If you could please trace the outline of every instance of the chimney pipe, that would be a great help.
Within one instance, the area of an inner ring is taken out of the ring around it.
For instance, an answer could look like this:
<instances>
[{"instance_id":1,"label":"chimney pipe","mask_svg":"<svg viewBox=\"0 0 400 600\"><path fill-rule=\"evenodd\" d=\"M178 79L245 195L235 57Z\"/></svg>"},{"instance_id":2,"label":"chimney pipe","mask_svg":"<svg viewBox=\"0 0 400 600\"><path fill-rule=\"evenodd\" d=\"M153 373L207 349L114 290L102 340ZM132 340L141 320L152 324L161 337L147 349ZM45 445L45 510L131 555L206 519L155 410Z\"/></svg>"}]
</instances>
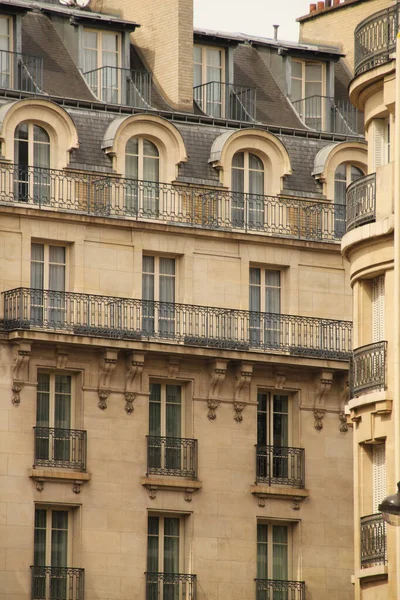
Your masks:
<instances>
[{"instance_id":1,"label":"chimney pipe","mask_svg":"<svg viewBox=\"0 0 400 600\"><path fill-rule=\"evenodd\" d=\"M278 40L278 33L279 25L275 25L277 24L273 25L274 31L274 40Z\"/></svg>"},{"instance_id":2,"label":"chimney pipe","mask_svg":"<svg viewBox=\"0 0 400 600\"><path fill-rule=\"evenodd\" d=\"M311 13L316 12L316 9L317 7L315 3L313 3L309 5L309 12Z\"/></svg>"},{"instance_id":3,"label":"chimney pipe","mask_svg":"<svg viewBox=\"0 0 400 600\"><path fill-rule=\"evenodd\" d=\"M319 10L323 10L325 6L324 1L318 1L317 5L318 9Z\"/></svg>"}]
</instances>

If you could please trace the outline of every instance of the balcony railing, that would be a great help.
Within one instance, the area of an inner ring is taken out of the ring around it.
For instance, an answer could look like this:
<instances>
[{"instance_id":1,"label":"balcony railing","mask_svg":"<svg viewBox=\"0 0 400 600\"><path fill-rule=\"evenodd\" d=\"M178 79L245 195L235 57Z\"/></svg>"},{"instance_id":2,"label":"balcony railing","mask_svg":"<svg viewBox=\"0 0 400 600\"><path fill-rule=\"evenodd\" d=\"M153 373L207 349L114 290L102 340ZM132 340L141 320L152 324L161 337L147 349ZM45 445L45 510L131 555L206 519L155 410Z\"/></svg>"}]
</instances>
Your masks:
<instances>
[{"instance_id":1,"label":"balcony railing","mask_svg":"<svg viewBox=\"0 0 400 600\"><path fill-rule=\"evenodd\" d=\"M71 334L134 340L163 340L187 345L232 350L254 350L283 352L293 355L346 360L350 358L352 343L352 323L347 321L222 308L85 294L70 292L47 291L28 288L18 288L4 293L4 326L6 330L29 329L66 331Z\"/></svg>"},{"instance_id":2,"label":"balcony railing","mask_svg":"<svg viewBox=\"0 0 400 600\"><path fill-rule=\"evenodd\" d=\"M361 567L365 568L381 564L386 564L386 526L381 513L361 517L360 523L360 549Z\"/></svg>"},{"instance_id":3,"label":"balcony railing","mask_svg":"<svg viewBox=\"0 0 400 600\"><path fill-rule=\"evenodd\" d=\"M354 65L355 77L370 69L376 67L389 61L396 48L396 37L398 31L400 4L396 2L396 5L373 14L361 21L355 29L355 63Z\"/></svg>"},{"instance_id":4,"label":"balcony railing","mask_svg":"<svg viewBox=\"0 0 400 600\"><path fill-rule=\"evenodd\" d=\"M197 440L171 437L147 436L147 474L177 476L195 479L197 478Z\"/></svg>"},{"instance_id":5,"label":"balcony railing","mask_svg":"<svg viewBox=\"0 0 400 600\"><path fill-rule=\"evenodd\" d=\"M192 187L182 184L167 184L112 177L97 174L81 173L6 164L0 164L0 203L15 203L43 210L57 210L110 218L115 217L144 221L154 221L204 229L249 232L272 236L326 242L340 240L345 231L345 207L338 204L317 202L234 192L223 190Z\"/></svg>"},{"instance_id":6,"label":"balcony railing","mask_svg":"<svg viewBox=\"0 0 400 600\"><path fill-rule=\"evenodd\" d=\"M274 580L270 579L255 579L256 585L256 600L301 600L305 600L305 582L297 581Z\"/></svg>"},{"instance_id":7,"label":"balcony railing","mask_svg":"<svg viewBox=\"0 0 400 600\"><path fill-rule=\"evenodd\" d=\"M354 350L352 358L350 362L350 395L353 397L376 390L386 390L387 344L385 340L360 347Z\"/></svg>"},{"instance_id":8,"label":"balcony railing","mask_svg":"<svg viewBox=\"0 0 400 600\"><path fill-rule=\"evenodd\" d=\"M293 105L304 123L309 127L319 131L328 132L346 135L364 135L364 121L363 116L350 102L341 100L335 100L335 98L315 95L302 99L293 102Z\"/></svg>"},{"instance_id":9,"label":"balcony railing","mask_svg":"<svg viewBox=\"0 0 400 600\"><path fill-rule=\"evenodd\" d=\"M155 572L146 572L146 600L196 600L196 575L186 574L165 573Z\"/></svg>"},{"instance_id":10,"label":"balcony railing","mask_svg":"<svg viewBox=\"0 0 400 600\"><path fill-rule=\"evenodd\" d=\"M148 108L151 106L151 74L148 72L110 66L106 66L82 73L93 94L103 102L111 104L121 104L135 107Z\"/></svg>"},{"instance_id":11,"label":"balcony railing","mask_svg":"<svg viewBox=\"0 0 400 600\"><path fill-rule=\"evenodd\" d=\"M86 431L67 429L40 427L34 427L35 446L34 467L47 467L71 469L84 472L86 469L86 456L87 440Z\"/></svg>"},{"instance_id":12,"label":"balcony railing","mask_svg":"<svg viewBox=\"0 0 400 600\"><path fill-rule=\"evenodd\" d=\"M355 181L348 186L346 193L346 230L348 231L365 224L375 222L376 216L376 174L372 173Z\"/></svg>"},{"instance_id":13,"label":"balcony railing","mask_svg":"<svg viewBox=\"0 0 400 600\"><path fill-rule=\"evenodd\" d=\"M79 568L39 566L31 566L31 596L32 600L62 600L66 599L77 600L84 600L84 569Z\"/></svg>"},{"instance_id":14,"label":"balcony railing","mask_svg":"<svg viewBox=\"0 0 400 600\"><path fill-rule=\"evenodd\" d=\"M11 89L30 92L43 92L43 58L4 50L0 50L0 88Z\"/></svg>"},{"instance_id":15,"label":"balcony railing","mask_svg":"<svg viewBox=\"0 0 400 600\"><path fill-rule=\"evenodd\" d=\"M211 81L193 88L194 100L202 111L206 114L213 117L252 122L256 120L256 89L247 87L239 86L229 83L224 83L216 81Z\"/></svg>"},{"instance_id":16,"label":"balcony railing","mask_svg":"<svg viewBox=\"0 0 400 600\"><path fill-rule=\"evenodd\" d=\"M304 449L300 448L284 447L280 447L268 445L256 445L256 483L262 483L293 486L299 488L303 488L305 484L305 468Z\"/></svg>"}]
</instances>

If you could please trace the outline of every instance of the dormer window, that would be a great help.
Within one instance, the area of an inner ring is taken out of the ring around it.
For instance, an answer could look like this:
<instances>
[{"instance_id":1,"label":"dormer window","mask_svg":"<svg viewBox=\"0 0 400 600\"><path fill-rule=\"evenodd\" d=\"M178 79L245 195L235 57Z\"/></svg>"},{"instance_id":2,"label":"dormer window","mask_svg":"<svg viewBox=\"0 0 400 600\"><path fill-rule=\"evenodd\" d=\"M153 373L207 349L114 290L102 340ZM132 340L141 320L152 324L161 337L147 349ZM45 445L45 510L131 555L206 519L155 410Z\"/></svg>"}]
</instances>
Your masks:
<instances>
[{"instance_id":1,"label":"dormer window","mask_svg":"<svg viewBox=\"0 0 400 600\"><path fill-rule=\"evenodd\" d=\"M91 30L92 29L84 29L83 38L83 52L82 61L83 73L94 95L98 97L101 101L109 103L119 103L121 92L121 35L115 32Z\"/></svg>"},{"instance_id":2,"label":"dormer window","mask_svg":"<svg viewBox=\"0 0 400 600\"><path fill-rule=\"evenodd\" d=\"M325 64L314 61L291 60L291 100L294 104L296 109L299 113L306 125L314 129L322 130L323 124L323 98L325 95Z\"/></svg>"},{"instance_id":3,"label":"dormer window","mask_svg":"<svg viewBox=\"0 0 400 600\"><path fill-rule=\"evenodd\" d=\"M224 74L225 67L224 62L224 53L223 49L210 46L202 46L194 45L194 99L205 113L211 116L218 117L225 117L224 111L223 83L225 79Z\"/></svg>"},{"instance_id":4,"label":"dormer window","mask_svg":"<svg viewBox=\"0 0 400 600\"><path fill-rule=\"evenodd\" d=\"M2 15L0 18L0 86L3 88L12 88L12 78L11 57L9 53L12 48L12 40L11 36L12 30L12 23L10 18Z\"/></svg>"}]
</instances>

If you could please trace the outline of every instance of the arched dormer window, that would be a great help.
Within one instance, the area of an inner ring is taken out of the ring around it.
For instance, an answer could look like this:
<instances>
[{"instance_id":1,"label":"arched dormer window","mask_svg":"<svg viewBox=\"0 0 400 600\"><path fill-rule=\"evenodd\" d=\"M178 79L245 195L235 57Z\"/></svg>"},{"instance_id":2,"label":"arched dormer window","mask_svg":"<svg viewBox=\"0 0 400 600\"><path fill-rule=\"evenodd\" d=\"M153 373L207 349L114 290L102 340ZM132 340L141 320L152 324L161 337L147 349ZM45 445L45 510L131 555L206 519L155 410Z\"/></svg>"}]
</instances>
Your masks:
<instances>
[{"instance_id":1,"label":"arched dormer window","mask_svg":"<svg viewBox=\"0 0 400 600\"><path fill-rule=\"evenodd\" d=\"M232 168L231 185L233 194L232 211L232 222L233 226L242 227L246 217L250 226L262 226L264 217L264 185L265 169L263 161L255 154L247 150L234 153L232 161Z\"/></svg>"},{"instance_id":2,"label":"arched dormer window","mask_svg":"<svg viewBox=\"0 0 400 600\"><path fill-rule=\"evenodd\" d=\"M14 137L14 159L16 167L14 173L14 193L17 200L26 202L30 201L36 204L45 203L50 200L50 137L47 131L42 127L34 123L25 120L16 127Z\"/></svg>"},{"instance_id":3,"label":"arched dormer window","mask_svg":"<svg viewBox=\"0 0 400 600\"><path fill-rule=\"evenodd\" d=\"M334 176L334 200L335 208L334 212L335 222L335 234L342 237L346 231L346 189L349 184L364 176L363 172L360 168L349 162L343 162L337 166Z\"/></svg>"},{"instance_id":4,"label":"arched dormer window","mask_svg":"<svg viewBox=\"0 0 400 600\"><path fill-rule=\"evenodd\" d=\"M135 214L143 214L150 217L158 215L159 209L159 188L160 156L159 151L156 145L148 139L141 137L131 137L126 144L125 153L125 177L130 180L135 180L134 183L129 182L127 186L126 208L131 212Z\"/></svg>"}]
</instances>

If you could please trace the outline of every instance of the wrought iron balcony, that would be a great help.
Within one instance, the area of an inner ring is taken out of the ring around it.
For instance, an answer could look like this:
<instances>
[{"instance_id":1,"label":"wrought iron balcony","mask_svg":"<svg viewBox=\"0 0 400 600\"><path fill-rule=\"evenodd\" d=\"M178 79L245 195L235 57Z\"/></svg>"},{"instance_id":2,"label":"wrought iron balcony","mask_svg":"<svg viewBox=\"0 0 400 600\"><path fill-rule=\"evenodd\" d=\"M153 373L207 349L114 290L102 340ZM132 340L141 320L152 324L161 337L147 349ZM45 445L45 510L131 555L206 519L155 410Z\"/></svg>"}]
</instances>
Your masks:
<instances>
[{"instance_id":1,"label":"wrought iron balcony","mask_svg":"<svg viewBox=\"0 0 400 600\"><path fill-rule=\"evenodd\" d=\"M189 600L196 600L196 575L186 574L165 573L155 572L146 572L146 600L176 600L180 599Z\"/></svg>"},{"instance_id":2,"label":"wrought iron balcony","mask_svg":"<svg viewBox=\"0 0 400 600\"><path fill-rule=\"evenodd\" d=\"M355 42L355 61L354 65L355 77L373 68L383 64L389 61L396 48L396 40L399 24L399 18L400 4L397 2L395 6L382 10L371 15L359 23L355 30L354 36Z\"/></svg>"},{"instance_id":3,"label":"wrought iron balcony","mask_svg":"<svg viewBox=\"0 0 400 600\"><path fill-rule=\"evenodd\" d=\"M365 224L375 222L376 216L376 174L372 173L355 181L348 186L346 192L346 230L349 231Z\"/></svg>"},{"instance_id":4,"label":"wrought iron balcony","mask_svg":"<svg viewBox=\"0 0 400 600\"><path fill-rule=\"evenodd\" d=\"M31 587L31 596L32 600L54 600L69 599L84 600L84 569L65 567L31 566L31 573L32 578Z\"/></svg>"},{"instance_id":5,"label":"wrought iron balcony","mask_svg":"<svg viewBox=\"0 0 400 600\"><path fill-rule=\"evenodd\" d=\"M67 292L50 291L27 288L17 288L3 293L4 299L4 326L6 330L28 329L65 331L71 334L134 340L163 340L187 345L232 350L252 350L282 352L293 355L345 360L350 358L352 343L352 322L312 317L288 315L144 300Z\"/></svg>"},{"instance_id":6,"label":"wrought iron balcony","mask_svg":"<svg viewBox=\"0 0 400 600\"><path fill-rule=\"evenodd\" d=\"M305 582L297 581L274 580L270 579L255 579L256 585L256 600L272 600L276 598L284 600L305 600Z\"/></svg>"},{"instance_id":7,"label":"wrought iron balcony","mask_svg":"<svg viewBox=\"0 0 400 600\"><path fill-rule=\"evenodd\" d=\"M337 100L333 97L321 96L316 95L301 99L293 102L293 105L305 125L318 131L328 132L346 135L364 135L364 123L363 114L359 112L349 101Z\"/></svg>"},{"instance_id":8,"label":"wrought iron balcony","mask_svg":"<svg viewBox=\"0 0 400 600\"><path fill-rule=\"evenodd\" d=\"M0 88L11 89L30 92L43 92L43 58L4 50L0 50Z\"/></svg>"},{"instance_id":9,"label":"wrought iron balcony","mask_svg":"<svg viewBox=\"0 0 400 600\"><path fill-rule=\"evenodd\" d=\"M86 431L67 429L40 427L34 427L35 446L34 467L47 467L71 469L84 472L86 471L86 458L87 438Z\"/></svg>"},{"instance_id":10,"label":"wrought iron balcony","mask_svg":"<svg viewBox=\"0 0 400 600\"><path fill-rule=\"evenodd\" d=\"M151 75L149 72L109 66L106 66L82 73L93 94L103 102L111 104L121 104L135 107L148 108L151 106Z\"/></svg>"},{"instance_id":11,"label":"wrought iron balcony","mask_svg":"<svg viewBox=\"0 0 400 600\"><path fill-rule=\"evenodd\" d=\"M256 120L256 89L235 85L231 83L226 83L215 81L211 81L193 88L194 100L202 111L206 114L213 117L252 122Z\"/></svg>"},{"instance_id":12,"label":"wrought iron balcony","mask_svg":"<svg viewBox=\"0 0 400 600\"><path fill-rule=\"evenodd\" d=\"M5 164L0 164L0 203L15 203L43 210L56 210L110 218L115 217L143 221L151 221L173 225L206 229L257 233L270 236L323 242L340 241L345 229L345 207L337 204L241 193L224 190L194 187L183 184L164 184L102 175Z\"/></svg>"},{"instance_id":13,"label":"wrought iron balcony","mask_svg":"<svg viewBox=\"0 0 400 600\"><path fill-rule=\"evenodd\" d=\"M286 485L299 488L303 488L305 484L305 464L304 449L300 448L284 447L280 447L269 445L256 445L256 482L271 485L275 484L282 485Z\"/></svg>"},{"instance_id":14,"label":"wrought iron balcony","mask_svg":"<svg viewBox=\"0 0 400 600\"><path fill-rule=\"evenodd\" d=\"M360 522L360 546L361 568L365 568L381 564L386 564L387 560L386 551L386 526L381 513L361 517Z\"/></svg>"},{"instance_id":15,"label":"wrought iron balcony","mask_svg":"<svg viewBox=\"0 0 400 600\"><path fill-rule=\"evenodd\" d=\"M197 440L192 439L169 437L147 436L147 474L164 475L184 477L193 479L197 479Z\"/></svg>"},{"instance_id":16,"label":"wrought iron balcony","mask_svg":"<svg viewBox=\"0 0 400 600\"><path fill-rule=\"evenodd\" d=\"M382 341L366 345L358 348L354 350L350 363L350 397L356 397L362 394L377 390L386 390L387 346L387 341Z\"/></svg>"}]
</instances>

